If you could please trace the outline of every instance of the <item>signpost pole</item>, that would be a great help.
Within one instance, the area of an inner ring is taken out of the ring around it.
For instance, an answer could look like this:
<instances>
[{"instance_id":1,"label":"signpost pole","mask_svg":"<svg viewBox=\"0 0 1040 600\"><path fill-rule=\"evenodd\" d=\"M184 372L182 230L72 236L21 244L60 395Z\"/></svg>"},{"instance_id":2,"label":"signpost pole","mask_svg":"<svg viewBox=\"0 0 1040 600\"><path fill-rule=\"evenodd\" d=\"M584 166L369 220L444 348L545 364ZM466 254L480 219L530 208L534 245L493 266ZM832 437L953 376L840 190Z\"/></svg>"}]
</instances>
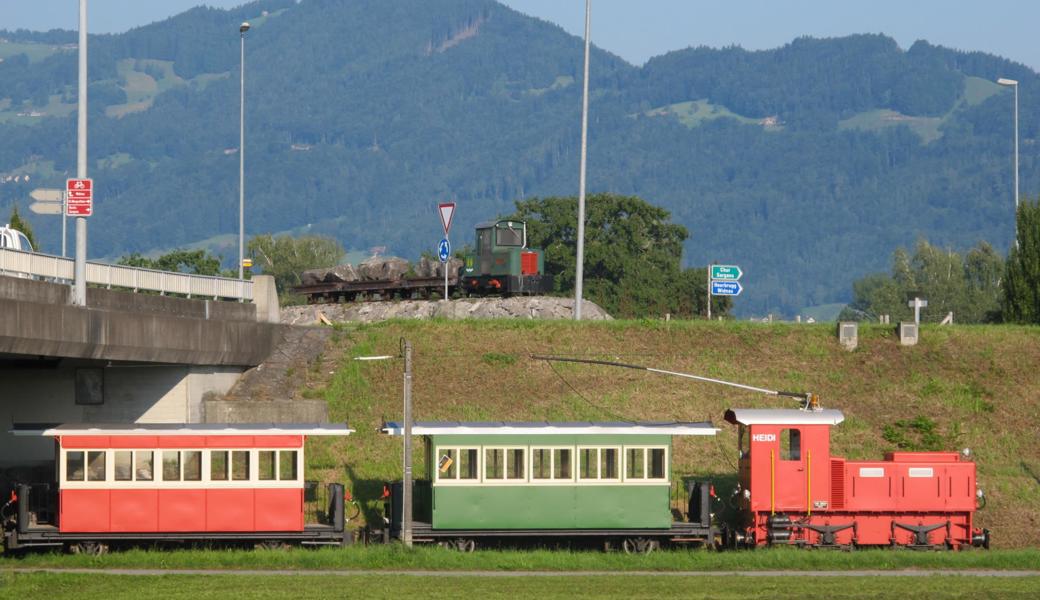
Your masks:
<instances>
[{"instance_id":1,"label":"signpost pole","mask_svg":"<svg viewBox=\"0 0 1040 600\"><path fill-rule=\"evenodd\" d=\"M712 263L709 263L707 270L707 289L706 293L707 297L707 320L711 321L711 307L712 295L711 291L712 285L711 286L712 278Z\"/></svg>"},{"instance_id":2,"label":"signpost pole","mask_svg":"<svg viewBox=\"0 0 1040 600\"><path fill-rule=\"evenodd\" d=\"M402 484L402 541L406 547L412 547L412 416L412 348L411 341L404 340L405 368L403 388L404 392L404 430L403 434L404 456L404 476Z\"/></svg>"},{"instance_id":3,"label":"signpost pole","mask_svg":"<svg viewBox=\"0 0 1040 600\"><path fill-rule=\"evenodd\" d=\"M87 0L79 0L78 75L78 133L77 156L77 179L87 179L87 17ZM77 216L75 223L76 228L73 303L80 306L86 306L86 281L87 224L85 216Z\"/></svg>"},{"instance_id":4,"label":"signpost pole","mask_svg":"<svg viewBox=\"0 0 1040 600\"><path fill-rule=\"evenodd\" d=\"M66 248L67 244L67 193L63 193L62 198L62 256L63 258L67 257L67 252Z\"/></svg>"},{"instance_id":5,"label":"signpost pole","mask_svg":"<svg viewBox=\"0 0 1040 600\"><path fill-rule=\"evenodd\" d=\"M449 300L448 289L448 270L450 262L450 254L448 260L444 262L444 293L443 300ZM448 238L446 233L445 239L449 239Z\"/></svg>"}]
</instances>

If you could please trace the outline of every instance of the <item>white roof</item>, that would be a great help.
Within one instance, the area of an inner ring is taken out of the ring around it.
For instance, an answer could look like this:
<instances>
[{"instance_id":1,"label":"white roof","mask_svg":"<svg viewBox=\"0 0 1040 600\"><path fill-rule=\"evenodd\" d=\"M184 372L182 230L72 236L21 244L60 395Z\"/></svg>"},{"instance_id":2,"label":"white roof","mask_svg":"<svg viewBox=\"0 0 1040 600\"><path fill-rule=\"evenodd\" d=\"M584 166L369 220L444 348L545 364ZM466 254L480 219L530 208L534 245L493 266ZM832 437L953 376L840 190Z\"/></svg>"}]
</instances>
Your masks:
<instances>
[{"instance_id":1,"label":"white roof","mask_svg":"<svg viewBox=\"0 0 1040 600\"><path fill-rule=\"evenodd\" d=\"M144 436L167 435L272 435L345 436L355 432L345 423L328 424L312 423L270 423L236 424L196 423L189 424L167 423L132 423L130 424L15 424L9 433L25 436L72 436L111 435L128 436L139 435Z\"/></svg>"},{"instance_id":2,"label":"white roof","mask_svg":"<svg viewBox=\"0 0 1040 600\"><path fill-rule=\"evenodd\" d=\"M746 425L771 424L782 425L814 425L818 424L833 425L841 423L844 419L842 412L834 409L811 410L789 409L730 409L725 413L725 418L728 422Z\"/></svg>"},{"instance_id":3,"label":"white roof","mask_svg":"<svg viewBox=\"0 0 1040 600\"><path fill-rule=\"evenodd\" d=\"M676 435L714 435L719 431L709 422L505 422L501 421L487 422L426 421L413 423L412 435L451 434L511 435L579 434L577 435L606 434L634 435L647 434ZM403 424L391 422L384 424L380 431L390 435L403 435Z\"/></svg>"}]
</instances>

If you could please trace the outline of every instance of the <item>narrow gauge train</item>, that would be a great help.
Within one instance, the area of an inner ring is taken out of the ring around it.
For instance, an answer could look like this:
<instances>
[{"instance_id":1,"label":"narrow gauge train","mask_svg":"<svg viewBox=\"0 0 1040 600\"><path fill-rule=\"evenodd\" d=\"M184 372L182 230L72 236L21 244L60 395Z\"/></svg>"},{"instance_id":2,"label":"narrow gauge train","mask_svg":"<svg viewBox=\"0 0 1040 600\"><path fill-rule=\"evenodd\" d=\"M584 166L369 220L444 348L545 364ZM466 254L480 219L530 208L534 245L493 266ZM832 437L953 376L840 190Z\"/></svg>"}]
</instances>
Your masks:
<instances>
[{"instance_id":1,"label":"narrow gauge train","mask_svg":"<svg viewBox=\"0 0 1040 600\"><path fill-rule=\"evenodd\" d=\"M500 295L504 296L545 294L553 289L553 277L544 273L544 251L527 247L527 230L525 221L503 219L477 224L476 229L476 248L474 253L464 257L464 264L459 270L448 274L449 295ZM326 282L293 287L294 292L305 296L310 304L330 302L422 297L427 298L434 293L443 293L444 280L440 277L426 277L405 279L344 282Z\"/></svg>"},{"instance_id":2,"label":"narrow gauge train","mask_svg":"<svg viewBox=\"0 0 1040 600\"><path fill-rule=\"evenodd\" d=\"M680 480L670 472L671 442L674 435L713 435L718 431L708 423L415 423L413 433L426 437L426 464L433 481L416 482L413 539L471 551L477 544L513 539L598 539L631 552L648 552L664 544L699 543L748 548L781 545L848 549L867 546L907 547L917 549L958 549L989 545L990 531L974 526L973 518L981 492L976 489L975 464L952 452L892 452L882 461L848 461L830 454L830 428L844 420L840 410L807 409L735 409L727 411L725 420L739 426L738 522L715 527L709 505L715 492L709 483L685 480L689 500L684 514L672 514L669 493L671 482ZM402 510L398 483L392 485L386 505L388 537L400 537ZM400 424L388 423L381 431L395 436L403 433Z\"/></svg>"},{"instance_id":3,"label":"narrow gauge train","mask_svg":"<svg viewBox=\"0 0 1040 600\"><path fill-rule=\"evenodd\" d=\"M322 507L323 523L305 523L304 442L308 436L347 436L353 431L345 425L298 425L129 424L123 425L70 425L14 430L15 434L55 438L56 473L54 481L43 485L18 484L1 512L5 548L64 547L75 553L101 554L112 544L167 542L245 542L271 547L284 544L341 545L352 541L345 517L345 494L343 484L328 484L328 508Z\"/></svg>"}]
</instances>

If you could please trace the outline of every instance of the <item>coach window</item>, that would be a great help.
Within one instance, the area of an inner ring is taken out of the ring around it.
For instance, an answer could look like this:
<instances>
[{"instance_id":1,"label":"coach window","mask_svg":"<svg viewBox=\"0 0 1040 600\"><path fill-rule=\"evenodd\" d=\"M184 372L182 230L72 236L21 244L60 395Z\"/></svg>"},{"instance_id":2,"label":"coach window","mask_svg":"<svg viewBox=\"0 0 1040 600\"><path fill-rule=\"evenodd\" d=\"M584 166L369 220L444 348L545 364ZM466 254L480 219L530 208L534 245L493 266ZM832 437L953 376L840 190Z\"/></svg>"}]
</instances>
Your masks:
<instances>
[{"instance_id":1,"label":"coach window","mask_svg":"<svg viewBox=\"0 0 1040 600\"><path fill-rule=\"evenodd\" d=\"M258 465L259 479L266 481L276 479L276 472L275 451L271 450L262 450L258 452Z\"/></svg>"},{"instance_id":2,"label":"coach window","mask_svg":"<svg viewBox=\"0 0 1040 600\"><path fill-rule=\"evenodd\" d=\"M437 468L437 479L456 479L458 472L458 451L455 449L443 449L439 449Z\"/></svg>"},{"instance_id":3,"label":"coach window","mask_svg":"<svg viewBox=\"0 0 1040 600\"><path fill-rule=\"evenodd\" d=\"M214 450L210 452L210 480L215 481L226 481L229 479L228 466L228 451L224 450Z\"/></svg>"},{"instance_id":4,"label":"coach window","mask_svg":"<svg viewBox=\"0 0 1040 600\"><path fill-rule=\"evenodd\" d=\"M151 451L135 451L135 479L138 481L152 481L154 470L154 453Z\"/></svg>"},{"instance_id":5,"label":"coach window","mask_svg":"<svg viewBox=\"0 0 1040 600\"><path fill-rule=\"evenodd\" d=\"M800 431L796 429L783 429L780 436L781 442L781 460L794 461L800 461Z\"/></svg>"},{"instance_id":6,"label":"coach window","mask_svg":"<svg viewBox=\"0 0 1040 600\"><path fill-rule=\"evenodd\" d=\"M188 481L201 481L202 451L183 451L183 480Z\"/></svg>"},{"instance_id":7,"label":"coach window","mask_svg":"<svg viewBox=\"0 0 1040 600\"><path fill-rule=\"evenodd\" d=\"M604 448L579 448L579 457L578 475L580 480L619 480L618 464L619 460L619 449L614 447Z\"/></svg>"},{"instance_id":8,"label":"coach window","mask_svg":"<svg viewBox=\"0 0 1040 600\"><path fill-rule=\"evenodd\" d=\"M485 449L484 464L485 471L484 476L484 480L499 480L504 478L504 450L499 448L495 449Z\"/></svg>"},{"instance_id":9,"label":"coach window","mask_svg":"<svg viewBox=\"0 0 1040 600\"><path fill-rule=\"evenodd\" d=\"M66 453L66 480L71 481L83 481L85 477L85 472L84 451L70 451Z\"/></svg>"},{"instance_id":10,"label":"coach window","mask_svg":"<svg viewBox=\"0 0 1040 600\"><path fill-rule=\"evenodd\" d=\"M88 481L105 481L106 477L105 469L106 461L106 451L87 451L87 477Z\"/></svg>"},{"instance_id":11,"label":"coach window","mask_svg":"<svg viewBox=\"0 0 1040 600\"><path fill-rule=\"evenodd\" d=\"M626 471L625 475L626 479L645 479L645 466L646 448L626 448L625 453Z\"/></svg>"},{"instance_id":12,"label":"coach window","mask_svg":"<svg viewBox=\"0 0 1040 600\"><path fill-rule=\"evenodd\" d=\"M531 475L532 479L552 479L552 450L545 448L531 448Z\"/></svg>"},{"instance_id":13,"label":"coach window","mask_svg":"<svg viewBox=\"0 0 1040 600\"><path fill-rule=\"evenodd\" d=\"M649 458L649 470L648 477L652 479L667 479L666 456L666 450L663 448L651 448Z\"/></svg>"},{"instance_id":14,"label":"coach window","mask_svg":"<svg viewBox=\"0 0 1040 600\"><path fill-rule=\"evenodd\" d=\"M162 451L162 458L163 462L162 479L165 481L180 481L180 451Z\"/></svg>"},{"instance_id":15,"label":"coach window","mask_svg":"<svg viewBox=\"0 0 1040 600\"><path fill-rule=\"evenodd\" d=\"M476 480L480 479L479 462L479 448L450 448L438 447L436 451L437 460L436 479L440 481L469 480Z\"/></svg>"},{"instance_id":16,"label":"coach window","mask_svg":"<svg viewBox=\"0 0 1040 600\"><path fill-rule=\"evenodd\" d=\"M232 451L232 460L231 465L232 479L236 481L244 481L250 479L250 451Z\"/></svg>"},{"instance_id":17,"label":"coach window","mask_svg":"<svg viewBox=\"0 0 1040 600\"><path fill-rule=\"evenodd\" d=\"M285 481L297 480L297 451L293 450L284 450L279 452L279 479Z\"/></svg>"},{"instance_id":18,"label":"coach window","mask_svg":"<svg viewBox=\"0 0 1040 600\"><path fill-rule=\"evenodd\" d=\"M466 480L475 480L479 479L479 452L477 448L461 448L459 451L459 479Z\"/></svg>"},{"instance_id":19,"label":"coach window","mask_svg":"<svg viewBox=\"0 0 1040 600\"><path fill-rule=\"evenodd\" d=\"M133 476L132 451L114 451L114 481L131 481Z\"/></svg>"}]
</instances>

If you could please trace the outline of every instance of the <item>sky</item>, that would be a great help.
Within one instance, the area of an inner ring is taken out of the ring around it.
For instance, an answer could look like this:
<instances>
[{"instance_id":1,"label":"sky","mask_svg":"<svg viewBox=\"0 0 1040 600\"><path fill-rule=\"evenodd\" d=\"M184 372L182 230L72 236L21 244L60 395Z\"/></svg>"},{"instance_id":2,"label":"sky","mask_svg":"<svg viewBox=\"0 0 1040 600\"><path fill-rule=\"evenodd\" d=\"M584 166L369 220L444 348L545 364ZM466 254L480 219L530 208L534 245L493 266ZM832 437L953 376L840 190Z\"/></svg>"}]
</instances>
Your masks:
<instances>
[{"instance_id":1,"label":"sky","mask_svg":"<svg viewBox=\"0 0 1040 600\"><path fill-rule=\"evenodd\" d=\"M959 0L592 0L592 43L638 65L653 56L690 46L718 47L736 44L748 49L777 48L799 36L830 37L859 33L883 33L895 38L904 49L919 39L961 50L978 50L1003 56L1040 70L1040 37L1035 34L1040 18L1040 3L1036 0L989 0L984 2ZM98 33L114 33L162 19L202 3L222 8L243 4L242 0L89 0L88 30ZM77 0L0 0L0 29L75 29L78 17ZM503 0L505 4L521 12L553 22L576 35L583 34L584 8L583 0Z\"/></svg>"}]
</instances>

